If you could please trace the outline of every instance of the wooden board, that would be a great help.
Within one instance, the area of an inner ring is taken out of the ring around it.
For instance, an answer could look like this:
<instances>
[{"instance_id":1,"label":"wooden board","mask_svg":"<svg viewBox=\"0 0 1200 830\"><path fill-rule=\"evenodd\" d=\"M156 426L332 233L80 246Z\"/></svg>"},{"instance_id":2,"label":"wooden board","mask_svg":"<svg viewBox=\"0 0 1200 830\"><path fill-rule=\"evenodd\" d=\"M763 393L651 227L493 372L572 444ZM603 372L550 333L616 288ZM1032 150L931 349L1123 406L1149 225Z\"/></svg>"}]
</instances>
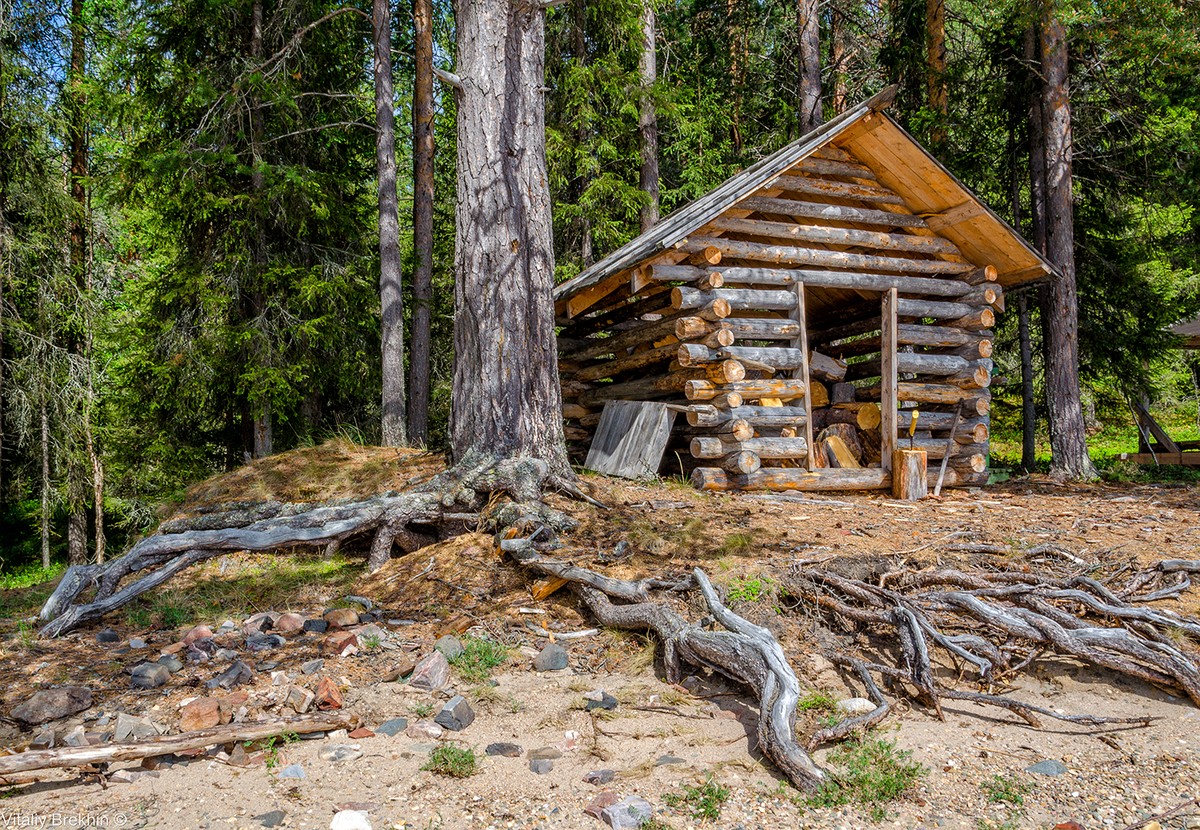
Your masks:
<instances>
[{"instance_id":1,"label":"wooden board","mask_svg":"<svg viewBox=\"0 0 1200 830\"><path fill-rule=\"evenodd\" d=\"M896 446L895 439L898 420L898 378L897 355L898 324L897 319L898 292L893 288L883 294L881 306L881 398L880 402L882 442L881 449L881 463L885 472L891 472L892 453Z\"/></svg>"},{"instance_id":2,"label":"wooden board","mask_svg":"<svg viewBox=\"0 0 1200 830\"><path fill-rule=\"evenodd\" d=\"M642 401L608 401L605 405L584 466L597 472L632 479L644 479L656 476L673 427L676 411L661 403Z\"/></svg>"}]
</instances>

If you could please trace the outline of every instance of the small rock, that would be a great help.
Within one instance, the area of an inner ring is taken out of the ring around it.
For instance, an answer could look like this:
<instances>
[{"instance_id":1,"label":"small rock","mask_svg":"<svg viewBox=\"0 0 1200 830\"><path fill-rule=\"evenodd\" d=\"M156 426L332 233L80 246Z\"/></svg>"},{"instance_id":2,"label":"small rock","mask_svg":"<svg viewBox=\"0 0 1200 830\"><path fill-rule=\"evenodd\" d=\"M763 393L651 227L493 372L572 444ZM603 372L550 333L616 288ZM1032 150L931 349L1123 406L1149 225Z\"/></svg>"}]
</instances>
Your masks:
<instances>
[{"instance_id":1,"label":"small rock","mask_svg":"<svg viewBox=\"0 0 1200 830\"><path fill-rule=\"evenodd\" d=\"M302 767L298 764L291 764L282 768L279 773L279 778L294 779L304 779L306 776Z\"/></svg>"},{"instance_id":2,"label":"small rock","mask_svg":"<svg viewBox=\"0 0 1200 830\"><path fill-rule=\"evenodd\" d=\"M303 625L304 632L321 633L325 633L330 625L323 619L306 619Z\"/></svg>"},{"instance_id":3,"label":"small rock","mask_svg":"<svg viewBox=\"0 0 1200 830\"><path fill-rule=\"evenodd\" d=\"M318 682L315 692L315 702L318 709L324 711L341 709L344 703L342 694L336 683L327 676L323 676Z\"/></svg>"},{"instance_id":4,"label":"small rock","mask_svg":"<svg viewBox=\"0 0 1200 830\"><path fill-rule=\"evenodd\" d=\"M1049 776L1055 776L1063 774L1067 772L1068 768L1059 761L1052 759L1046 759L1027 767L1025 771L1031 773Z\"/></svg>"},{"instance_id":5,"label":"small rock","mask_svg":"<svg viewBox=\"0 0 1200 830\"><path fill-rule=\"evenodd\" d=\"M289 692L284 702L298 714L302 714L308 711L311 707L315 699L315 695L306 689L299 687L293 687Z\"/></svg>"},{"instance_id":6,"label":"small rock","mask_svg":"<svg viewBox=\"0 0 1200 830\"><path fill-rule=\"evenodd\" d=\"M190 646L203 639L211 640L214 636L213 630L206 625L197 625L190 630L181 640L186 646Z\"/></svg>"},{"instance_id":7,"label":"small rock","mask_svg":"<svg viewBox=\"0 0 1200 830\"><path fill-rule=\"evenodd\" d=\"M109 627L100 631L96 635L96 642L104 644L112 644L120 642L121 638L119 634Z\"/></svg>"},{"instance_id":8,"label":"small rock","mask_svg":"<svg viewBox=\"0 0 1200 830\"><path fill-rule=\"evenodd\" d=\"M553 643L546 646L533 660L533 668L537 671L543 672L560 670L568 668L568 652L562 647Z\"/></svg>"},{"instance_id":9,"label":"small rock","mask_svg":"<svg viewBox=\"0 0 1200 830\"><path fill-rule=\"evenodd\" d=\"M618 700L613 696L606 693L602 693L602 697L598 700L588 700L586 703L586 710L589 711L596 709L602 709L610 711L615 710L619 704Z\"/></svg>"},{"instance_id":10,"label":"small rock","mask_svg":"<svg viewBox=\"0 0 1200 830\"><path fill-rule=\"evenodd\" d=\"M394 681L400 681L405 677L409 676L414 670L416 666L416 658L411 654L405 653L400 655L397 661L392 667L386 679Z\"/></svg>"},{"instance_id":11,"label":"small rock","mask_svg":"<svg viewBox=\"0 0 1200 830\"><path fill-rule=\"evenodd\" d=\"M329 732L325 735L328 739L336 742L348 739L348 731L345 729L337 729Z\"/></svg>"},{"instance_id":12,"label":"small rock","mask_svg":"<svg viewBox=\"0 0 1200 830\"><path fill-rule=\"evenodd\" d=\"M243 635L249 636L262 633L272 629L275 620L279 615L272 612L262 612L253 615L244 622L242 626Z\"/></svg>"},{"instance_id":13,"label":"small rock","mask_svg":"<svg viewBox=\"0 0 1200 830\"><path fill-rule=\"evenodd\" d=\"M26 701L12 709L11 717L27 725L35 725L59 719L82 711L92 706L92 694L89 688L79 686L65 686L60 688L39 691Z\"/></svg>"},{"instance_id":14,"label":"small rock","mask_svg":"<svg viewBox=\"0 0 1200 830\"><path fill-rule=\"evenodd\" d=\"M656 759L655 766L676 765L682 765L687 763L686 760L677 756L666 754Z\"/></svg>"},{"instance_id":15,"label":"small rock","mask_svg":"<svg viewBox=\"0 0 1200 830\"><path fill-rule=\"evenodd\" d=\"M50 749L54 747L56 743L56 737L53 729L47 728L37 735L31 742L29 748L32 750L39 750Z\"/></svg>"},{"instance_id":16,"label":"small rock","mask_svg":"<svg viewBox=\"0 0 1200 830\"><path fill-rule=\"evenodd\" d=\"M584 809L584 813L600 820L603 810L614 804L621 799L616 793L606 790L598 794Z\"/></svg>"},{"instance_id":17,"label":"small rock","mask_svg":"<svg viewBox=\"0 0 1200 830\"><path fill-rule=\"evenodd\" d=\"M250 666L243 661L237 660L224 672L206 683L206 688L220 688L228 690L233 689L240 685L252 682L254 673Z\"/></svg>"},{"instance_id":18,"label":"small rock","mask_svg":"<svg viewBox=\"0 0 1200 830\"><path fill-rule=\"evenodd\" d=\"M221 715L221 724L227 724L231 722L236 714L244 709L249 699L249 693L243 689L218 698Z\"/></svg>"},{"instance_id":19,"label":"small rock","mask_svg":"<svg viewBox=\"0 0 1200 830\"><path fill-rule=\"evenodd\" d=\"M217 634L226 634L234 632L238 629L238 625L234 621L226 619L228 620L223 621L217 630Z\"/></svg>"},{"instance_id":20,"label":"small rock","mask_svg":"<svg viewBox=\"0 0 1200 830\"><path fill-rule=\"evenodd\" d=\"M310 675L322 670L324 666L324 660L319 658L305 662L301 666L301 672L306 675Z\"/></svg>"},{"instance_id":21,"label":"small rock","mask_svg":"<svg viewBox=\"0 0 1200 830\"><path fill-rule=\"evenodd\" d=\"M346 631L337 631L330 634L321 642L320 646L322 653L338 656L343 655L351 648L357 649L359 642L356 635L352 632Z\"/></svg>"},{"instance_id":22,"label":"small rock","mask_svg":"<svg viewBox=\"0 0 1200 830\"><path fill-rule=\"evenodd\" d=\"M217 662L232 662L237 660L239 656L238 652L232 649L220 648L213 655L213 659Z\"/></svg>"},{"instance_id":23,"label":"small rock","mask_svg":"<svg viewBox=\"0 0 1200 830\"><path fill-rule=\"evenodd\" d=\"M204 697L193 700L183 707L180 714L180 731L192 731L209 728L219 725L221 721L220 705L218 700L208 697Z\"/></svg>"},{"instance_id":24,"label":"small rock","mask_svg":"<svg viewBox=\"0 0 1200 830\"><path fill-rule=\"evenodd\" d=\"M444 733L443 728L434 722L428 721L421 721L408 726L405 731L405 735L410 738L417 740L431 740L440 738Z\"/></svg>"},{"instance_id":25,"label":"small rock","mask_svg":"<svg viewBox=\"0 0 1200 830\"><path fill-rule=\"evenodd\" d=\"M282 824L287 814L282 810L275 810L253 817L261 826L268 828L273 828Z\"/></svg>"},{"instance_id":26,"label":"small rock","mask_svg":"<svg viewBox=\"0 0 1200 830\"><path fill-rule=\"evenodd\" d=\"M163 732L153 722L146 718L141 718L122 712L118 714L114 730L114 741L123 742L131 738L135 740L154 737Z\"/></svg>"},{"instance_id":27,"label":"small rock","mask_svg":"<svg viewBox=\"0 0 1200 830\"><path fill-rule=\"evenodd\" d=\"M536 758L529 761L529 769L536 774L547 774L553 770L553 760L546 758Z\"/></svg>"},{"instance_id":28,"label":"small rock","mask_svg":"<svg viewBox=\"0 0 1200 830\"><path fill-rule=\"evenodd\" d=\"M406 718L393 718L382 723L376 727L375 732L390 737L394 737L404 731L408 727L408 722Z\"/></svg>"},{"instance_id":29,"label":"small rock","mask_svg":"<svg viewBox=\"0 0 1200 830\"><path fill-rule=\"evenodd\" d=\"M330 746L324 747L319 751L319 757L323 760L335 763L338 763L355 760L362 757L363 753L360 746L356 744L335 744Z\"/></svg>"},{"instance_id":30,"label":"small rock","mask_svg":"<svg viewBox=\"0 0 1200 830\"><path fill-rule=\"evenodd\" d=\"M359 727L349 732L348 737L354 740L359 740L374 737L375 733L371 730L365 727Z\"/></svg>"},{"instance_id":31,"label":"small rock","mask_svg":"<svg viewBox=\"0 0 1200 830\"><path fill-rule=\"evenodd\" d=\"M146 648L147 644L145 640L141 638L134 637L129 639L129 649L138 650Z\"/></svg>"},{"instance_id":32,"label":"small rock","mask_svg":"<svg viewBox=\"0 0 1200 830\"><path fill-rule=\"evenodd\" d=\"M71 747L85 747L91 744L82 725L78 725L66 733L63 738L63 745Z\"/></svg>"},{"instance_id":33,"label":"small rock","mask_svg":"<svg viewBox=\"0 0 1200 830\"><path fill-rule=\"evenodd\" d=\"M188 647L181 641L166 646L161 649L161 656L174 656L184 652Z\"/></svg>"},{"instance_id":34,"label":"small rock","mask_svg":"<svg viewBox=\"0 0 1200 830\"><path fill-rule=\"evenodd\" d=\"M365 597L354 595L348 595L344 597L342 601L357 604L362 607L365 611L370 612L374 607L373 601Z\"/></svg>"},{"instance_id":35,"label":"small rock","mask_svg":"<svg viewBox=\"0 0 1200 830\"><path fill-rule=\"evenodd\" d=\"M359 615L357 611L347 608L336 608L328 611L322 616L331 628L346 628L358 624L359 620Z\"/></svg>"},{"instance_id":36,"label":"small rock","mask_svg":"<svg viewBox=\"0 0 1200 830\"><path fill-rule=\"evenodd\" d=\"M452 731L461 731L471 724L475 718L475 714L463 696L457 694L447 702L435 717L435 723Z\"/></svg>"},{"instance_id":37,"label":"small rock","mask_svg":"<svg viewBox=\"0 0 1200 830\"><path fill-rule=\"evenodd\" d=\"M528 754L530 759L540 759L544 760L561 758L563 755L562 751L555 747L544 747L536 749L530 750Z\"/></svg>"},{"instance_id":38,"label":"small rock","mask_svg":"<svg viewBox=\"0 0 1200 830\"><path fill-rule=\"evenodd\" d=\"M165 654L160 656L157 662L164 667L170 672L176 672L182 669L184 665L182 661L170 654Z\"/></svg>"},{"instance_id":39,"label":"small rock","mask_svg":"<svg viewBox=\"0 0 1200 830\"><path fill-rule=\"evenodd\" d=\"M330 825L330 830L373 830L367 812L355 810L343 810L335 814Z\"/></svg>"},{"instance_id":40,"label":"small rock","mask_svg":"<svg viewBox=\"0 0 1200 830\"><path fill-rule=\"evenodd\" d=\"M154 689L165 685L170 677L170 673L165 666L159 663L143 663L134 667L131 677L131 684L133 688L142 689Z\"/></svg>"},{"instance_id":41,"label":"small rock","mask_svg":"<svg viewBox=\"0 0 1200 830\"><path fill-rule=\"evenodd\" d=\"M849 698L837 702L836 707L840 713L849 717L855 717L871 713L877 708L873 702L864 698Z\"/></svg>"},{"instance_id":42,"label":"small rock","mask_svg":"<svg viewBox=\"0 0 1200 830\"><path fill-rule=\"evenodd\" d=\"M286 640L281 636L277 634L259 634L250 634L246 639L246 647L253 652L258 652L270 650L280 647L286 644Z\"/></svg>"},{"instance_id":43,"label":"small rock","mask_svg":"<svg viewBox=\"0 0 1200 830\"><path fill-rule=\"evenodd\" d=\"M409 685L415 688L436 691L446 686L450 678L450 666L442 652L434 650L419 661L415 667L410 678Z\"/></svg>"},{"instance_id":44,"label":"small rock","mask_svg":"<svg viewBox=\"0 0 1200 830\"><path fill-rule=\"evenodd\" d=\"M278 633L284 636L304 631L305 619L301 614L290 612L282 614L275 622L273 629Z\"/></svg>"},{"instance_id":45,"label":"small rock","mask_svg":"<svg viewBox=\"0 0 1200 830\"><path fill-rule=\"evenodd\" d=\"M602 769L589 772L581 779L586 783L597 785L603 785L609 783L614 780L616 774L614 770L608 769Z\"/></svg>"},{"instance_id":46,"label":"small rock","mask_svg":"<svg viewBox=\"0 0 1200 830\"><path fill-rule=\"evenodd\" d=\"M444 635L435 642L434 647L444 655L448 661L452 661L459 656L463 654L464 650L463 644L457 637L450 635Z\"/></svg>"},{"instance_id":47,"label":"small rock","mask_svg":"<svg viewBox=\"0 0 1200 830\"><path fill-rule=\"evenodd\" d=\"M614 830L635 830L647 822L653 815L653 809L648 802L638 796L628 796L605 808L601 811L600 818Z\"/></svg>"},{"instance_id":48,"label":"small rock","mask_svg":"<svg viewBox=\"0 0 1200 830\"><path fill-rule=\"evenodd\" d=\"M160 776L160 772L147 770L134 770L122 769L111 774L108 778L109 783L130 784L145 778L156 778Z\"/></svg>"},{"instance_id":49,"label":"small rock","mask_svg":"<svg viewBox=\"0 0 1200 830\"><path fill-rule=\"evenodd\" d=\"M485 749L485 754L489 756L520 757L523 752L522 746L512 743L499 742L487 745Z\"/></svg>"}]
</instances>

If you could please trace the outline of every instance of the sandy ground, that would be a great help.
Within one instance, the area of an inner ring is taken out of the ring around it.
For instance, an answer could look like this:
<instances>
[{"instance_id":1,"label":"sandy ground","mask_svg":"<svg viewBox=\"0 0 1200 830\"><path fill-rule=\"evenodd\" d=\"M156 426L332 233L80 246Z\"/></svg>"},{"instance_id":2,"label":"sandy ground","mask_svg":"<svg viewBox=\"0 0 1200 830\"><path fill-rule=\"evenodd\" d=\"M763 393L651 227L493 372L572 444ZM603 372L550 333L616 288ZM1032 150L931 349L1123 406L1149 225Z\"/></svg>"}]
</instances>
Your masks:
<instances>
[{"instance_id":1,"label":"sandy ground","mask_svg":"<svg viewBox=\"0 0 1200 830\"><path fill-rule=\"evenodd\" d=\"M364 757L339 764L317 757L329 739L286 744L276 766L234 767L210 758L195 759L129 784L102 785L97 778L57 772L40 783L11 787L0 805L1 826L71 826L180 828L261 828L254 816L285 810L284 828L327 828L337 807L358 804L377 828L602 828L582 810L601 789L647 798L667 826L730 828L1048 828L1071 820L1090 830L1125 827L1200 796L1200 710L1159 690L1052 657L1037 661L1016 683L1015 697L1060 711L1156 719L1147 727L1081 727L1049 721L1038 730L1001 711L948 701L943 722L924 709L904 706L880 730L929 769L927 775L875 825L865 807L809 808L755 751L753 701L707 677L685 689L657 680L638 637L607 633L567 643L573 657L566 671L542 674L529 670L528 653L547 642L539 626L566 632L588 627L568 593L531 601L526 578L496 560L486 537L468 537L441 551L418 552L357 587L396 615L418 623L394 629L394 642L422 653L445 631L472 628L524 648L495 677L496 687L457 689L476 698L477 720L465 730L441 738L482 753L491 741L511 741L528 750L559 745L564 753L545 776L532 773L526 758L484 757L478 775L454 780L419 770L437 741L378 735L358 741ZM573 559L592 566L622 538L633 541L633 556L606 569L617 575L682 571L698 563L725 584L745 574L780 572L799 561L887 556L904 568L958 563L997 568L1061 566L1061 553L1029 552L1049 542L1107 575L1169 558L1200 558L1197 490L1165 486L1059 488L1043 482L1015 482L983 492L952 492L940 502L901 504L879 496L781 499L700 495L679 486L639 486L590 478L589 483L614 509L601 512L566 504L584 523L566 542ZM6 711L40 683L83 681L97 690L96 712L145 712L174 728L177 704L214 670L187 667L165 693L130 693L120 672L136 655L98 652L92 629L33 654L11 650L0 660ZM369 727L442 701L451 691L429 694L380 680L396 651L327 659L326 673L341 680L349 708ZM801 626L784 627L783 641L804 684L842 697L862 693L815 658ZM732 791L718 820L705 824L666 804L665 796L710 775ZM981 783L1002 775L1023 788L1020 810L987 802ZM583 692L602 687L622 701L612 716L599 718L583 710ZM315 642L287 645L281 669L313 657ZM1068 772L1053 777L1024 772L1043 759L1061 760ZM1197 590L1158 605L1194 615ZM604 788L584 783L583 774L603 767L618 773ZM4 726L0 740L17 749L32 736ZM1165 828L1200 828L1200 817L1162 819ZM286 763L302 765L306 779L282 780L277 774ZM987 555L951 550L963 543L1004 549ZM152 647L172 641L174 632L150 632ZM749 616L772 615L770 608L738 608ZM658 765L664 755L683 760Z\"/></svg>"}]
</instances>

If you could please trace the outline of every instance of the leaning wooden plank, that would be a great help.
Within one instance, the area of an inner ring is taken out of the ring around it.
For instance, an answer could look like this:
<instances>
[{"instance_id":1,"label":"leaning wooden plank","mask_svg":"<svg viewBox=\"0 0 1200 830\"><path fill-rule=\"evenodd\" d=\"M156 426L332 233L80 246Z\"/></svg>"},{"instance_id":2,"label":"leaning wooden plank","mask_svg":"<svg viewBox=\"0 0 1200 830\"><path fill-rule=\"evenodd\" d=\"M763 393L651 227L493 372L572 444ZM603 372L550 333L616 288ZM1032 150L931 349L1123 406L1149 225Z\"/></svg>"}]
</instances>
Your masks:
<instances>
[{"instance_id":1,"label":"leaning wooden plank","mask_svg":"<svg viewBox=\"0 0 1200 830\"><path fill-rule=\"evenodd\" d=\"M683 251L713 246L719 248L725 257L779 264L800 265L816 265L847 268L862 268L909 274L931 273L938 274L960 274L974 269L970 263L958 263L932 259L918 259L854 253L787 245L775 245L764 243L740 241L718 237L699 237L690 239L683 247Z\"/></svg>"},{"instance_id":2,"label":"leaning wooden plank","mask_svg":"<svg viewBox=\"0 0 1200 830\"><path fill-rule=\"evenodd\" d=\"M925 221L918 216L896 213L888 211L840 206L770 197L755 196L747 198L741 201L738 206L743 209L802 218L894 228L902 227L915 228L927 228Z\"/></svg>"},{"instance_id":3,"label":"leaning wooden plank","mask_svg":"<svg viewBox=\"0 0 1200 830\"><path fill-rule=\"evenodd\" d=\"M351 713L339 712L327 714L301 716L256 723L234 724L135 742L106 744L97 746L73 747L29 751L0 757L0 776L42 769L82 766L108 762L130 761L186 752L227 743L263 740L288 734L306 734L350 727L357 721Z\"/></svg>"},{"instance_id":4,"label":"leaning wooden plank","mask_svg":"<svg viewBox=\"0 0 1200 830\"><path fill-rule=\"evenodd\" d=\"M848 228L726 217L720 217L705 227L711 230L757 236L768 239L863 247L889 252L897 251L938 255L960 255L959 249L951 242L940 237L930 237Z\"/></svg>"},{"instance_id":5,"label":"leaning wooden plank","mask_svg":"<svg viewBox=\"0 0 1200 830\"><path fill-rule=\"evenodd\" d=\"M796 468L763 468L755 473L744 475L734 475L714 467L698 467L691 473L691 482L697 489L712 491L842 491L877 489L890 487L890 475L880 468L838 469L823 469L812 471Z\"/></svg>"},{"instance_id":6,"label":"leaning wooden plank","mask_svg":"<svg viewBox=\"0 0 1200 830\"><path fill-rule=\"evenodd\" d=\"M589 470L634 479L652 478L656 475L669 439L676 413L674 409L660 403L641 401L611 401L606 404L592 442L585 465Z\"/></svg>"},{"instance_id":7,"label":"leaning wooden plank","mask_svg":"<svg viewBox=\"0 0 1200 830\"><path fill-rule=\"evenodd\" d=\"M916 297L931 296L955 298L967 297L984 305L991 301L985 298L995 296L995 289L983 289L952 279L900 275L829 271L793 268L768 268L730 267L721 271L724 285L789 286L802 282L812 287L828 287L852 290L881 291L895 287L903 295Z\"/></svg>"}]
</instances>

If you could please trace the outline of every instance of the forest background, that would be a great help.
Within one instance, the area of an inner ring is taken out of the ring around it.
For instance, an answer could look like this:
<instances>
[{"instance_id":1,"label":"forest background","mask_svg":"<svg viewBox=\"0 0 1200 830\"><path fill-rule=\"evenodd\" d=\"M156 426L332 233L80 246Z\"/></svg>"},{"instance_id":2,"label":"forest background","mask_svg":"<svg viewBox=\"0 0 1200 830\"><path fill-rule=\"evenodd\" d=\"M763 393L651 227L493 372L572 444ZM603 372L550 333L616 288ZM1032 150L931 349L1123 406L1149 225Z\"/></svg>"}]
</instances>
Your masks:
<instances>
[{"instance_id":1,"label":"forest background","mask_svg":"<svg viewBox=\"0 0 1200 830\"><path fill-rule=\"evenodd\" d=\"M176 499L187 485L260 455L341 436L363 444L380 441L381 339L371 4L345 6L326 0L72 0L69 4L0 0L0 570L45 578L69 558L90 558L154 524L158 506ZM829 0L653 0L653 70L647 73L644 0L570 0L547 11L546 123L557 276L561 281L638 234L649 199L641 175L646 104L656 120L659 196L663 215L697 197L735 172L802 134L805 15L817 11L824 120L892 82L901 86L892 114L1015 227L1030 233L1030 105L1039 84L1027 37L1038 11L1026 0ZM1200 311L1200 6L1181 0L1069 0L1057 10L1069 37L1082 381L1093 456L1110 477L1146 475L1112 459L1138 443L1128 402L1149 394L1162 421L1177 439L1200 438L1200 355L1175 349L1166 327ZM419 260L413 240L414 11L403 5L391 11L406 325L417 307L429 309L428 364L410 364L409 388L430 390L428 422L408 422L410 436L437 450L445 446L453 356L455 113L450 87L435 85L431 291L415 303L407 283ZM999 323L993 423L993 467L1044 464L1049 456L1040 406L1037 459L1022 458L1017 301ZM430 6L435 66L453 73L454 9L439 0ZM1041 391L1041 330L1036 291L1028 298L1036 399ZM934 40L944 44L943 102L930 92Z\"/></svg>"}]
</instances>

